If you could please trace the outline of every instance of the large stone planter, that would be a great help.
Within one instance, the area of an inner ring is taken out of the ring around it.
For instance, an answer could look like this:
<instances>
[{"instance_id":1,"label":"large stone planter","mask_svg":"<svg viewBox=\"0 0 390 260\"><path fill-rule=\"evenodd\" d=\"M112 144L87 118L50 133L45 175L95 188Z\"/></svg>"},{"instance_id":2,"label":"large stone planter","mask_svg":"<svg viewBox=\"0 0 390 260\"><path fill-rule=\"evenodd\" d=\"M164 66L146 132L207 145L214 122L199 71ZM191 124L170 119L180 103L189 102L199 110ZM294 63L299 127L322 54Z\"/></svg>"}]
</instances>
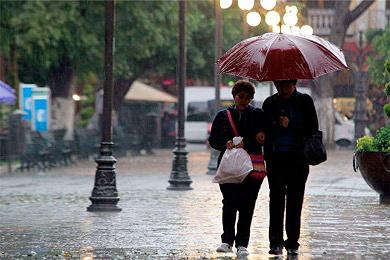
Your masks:
<instances>
[{"instance_id":1,"label":"large stone planter","mask_svg":"<svg viewBox=\"0 0 390 260\"><path fill-rule=\"evenodd\" d=\"M356 158L356 165L367 184L375 191L380 194L380 204L390 204L390 152L358 152L355 154Z\"/></svg>"}]
</instances>

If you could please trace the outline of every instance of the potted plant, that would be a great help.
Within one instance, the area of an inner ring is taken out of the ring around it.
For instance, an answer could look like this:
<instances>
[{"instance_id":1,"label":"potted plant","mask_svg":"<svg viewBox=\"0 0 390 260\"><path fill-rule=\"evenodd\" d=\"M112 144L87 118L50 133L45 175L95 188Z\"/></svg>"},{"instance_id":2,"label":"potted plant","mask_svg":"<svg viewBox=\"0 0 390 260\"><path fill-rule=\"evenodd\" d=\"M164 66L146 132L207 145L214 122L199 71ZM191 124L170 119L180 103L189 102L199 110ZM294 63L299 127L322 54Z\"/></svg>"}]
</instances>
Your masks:
<instances>
[{"instance_id":1,"label":"potted plant","mask_svg":"<svg viewBox=\"0 0 390 260\"><path fill-rule=\"evenodd\" d=\"M371 188L380 194L380 204L390 204L390 125L388 124L377 131L374 137L364 136L358 139L356 143L356 151L355 155L356 161L356 168L358 168L363 178ZM390 118L390 103L384 104L384 111L386 116ZM390 82L385 83L385 93L388 98L390 95ZM390 73L390 59L385 62L385 67L388 73ZM355 160L354 162L354 168L355 166Z\"/></svg>"}]
</instances>

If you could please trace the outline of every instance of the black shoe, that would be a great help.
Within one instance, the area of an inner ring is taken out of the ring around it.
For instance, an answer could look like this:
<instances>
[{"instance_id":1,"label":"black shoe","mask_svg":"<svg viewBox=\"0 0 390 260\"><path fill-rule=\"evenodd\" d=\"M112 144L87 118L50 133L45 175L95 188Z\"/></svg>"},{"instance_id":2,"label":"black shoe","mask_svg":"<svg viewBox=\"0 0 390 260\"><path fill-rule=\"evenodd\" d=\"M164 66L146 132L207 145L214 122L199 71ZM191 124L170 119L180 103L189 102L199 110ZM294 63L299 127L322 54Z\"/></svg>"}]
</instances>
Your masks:
<instances>
[{"instance_id":1,"label":"black shoe","mask_svg":"<svg viewBox=\"0 0 390 260\"><path fill-rule=\"evenodd\" d=\"M293 256L298 256L298 249L289 249L287 250L288 256L295 257Z\"/></svg>"},{"instance_id":2,"label":"black shoe","mask_svg":"<svg viewBox=\"0 0 390 260\"><path fill-rule=\"evenodd\" d=\"M283 254L282 247L283 246L275 246L271 247L268 253L274 255L281 255Z\"/></svg>"}]
</instances>

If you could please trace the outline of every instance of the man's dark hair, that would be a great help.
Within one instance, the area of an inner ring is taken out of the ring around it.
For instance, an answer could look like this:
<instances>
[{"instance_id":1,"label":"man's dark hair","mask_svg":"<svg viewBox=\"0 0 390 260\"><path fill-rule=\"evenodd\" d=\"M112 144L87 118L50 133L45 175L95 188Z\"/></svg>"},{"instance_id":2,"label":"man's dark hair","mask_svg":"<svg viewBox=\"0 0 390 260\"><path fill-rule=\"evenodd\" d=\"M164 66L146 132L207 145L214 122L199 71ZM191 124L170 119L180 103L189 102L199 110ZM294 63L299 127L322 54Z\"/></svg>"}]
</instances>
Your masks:
<instances>
[{"instance_id":1,"label":"man's dark hair","mask_svg":"<svg viewBox=\"0 0 390 260\"><path fill-rule=\"evenodd\" d=\"M255 88L254 84L246 80L238 80L234 85L232 89L232 94L234 98L238 93L243 92L247 93L250 97L252 100L254 97L255 92Z\"/></svg>"},{"instance_id":2,"label":"man's dark hair","mask_svg":"<svg viewBox=\"0 0 390 260\"><path fill-rule=\"evenodd\" d=\"M291 84L295 85L297 84L297 80L275 80L274 83L276 84L280 83L278 84L288 84L293 83Z\"/></svg>"}]
</instances>

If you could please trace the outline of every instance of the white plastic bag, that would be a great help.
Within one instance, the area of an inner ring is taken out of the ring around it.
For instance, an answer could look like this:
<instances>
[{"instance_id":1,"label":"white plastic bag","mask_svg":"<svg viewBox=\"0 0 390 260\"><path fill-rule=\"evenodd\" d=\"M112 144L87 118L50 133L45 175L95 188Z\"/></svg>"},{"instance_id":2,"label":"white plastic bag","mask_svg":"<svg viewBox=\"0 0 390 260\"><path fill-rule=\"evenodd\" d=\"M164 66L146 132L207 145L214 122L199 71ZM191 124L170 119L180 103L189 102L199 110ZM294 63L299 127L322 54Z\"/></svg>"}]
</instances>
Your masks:
<instances>
[{"instance_id":1,"label":"white plastic bag","mask_svg":"<svg viewBox=\"0 0 390 260\"><path fill-rule=\"evenodd\" d=\"M226 183L241 183L245 178L253 169L252 162L248 153L242 148L234 148L229 150L229 149L225 150L224 154L222 158L213 181L215 183L223 184Z\"/></svg>"}]
</instances>

